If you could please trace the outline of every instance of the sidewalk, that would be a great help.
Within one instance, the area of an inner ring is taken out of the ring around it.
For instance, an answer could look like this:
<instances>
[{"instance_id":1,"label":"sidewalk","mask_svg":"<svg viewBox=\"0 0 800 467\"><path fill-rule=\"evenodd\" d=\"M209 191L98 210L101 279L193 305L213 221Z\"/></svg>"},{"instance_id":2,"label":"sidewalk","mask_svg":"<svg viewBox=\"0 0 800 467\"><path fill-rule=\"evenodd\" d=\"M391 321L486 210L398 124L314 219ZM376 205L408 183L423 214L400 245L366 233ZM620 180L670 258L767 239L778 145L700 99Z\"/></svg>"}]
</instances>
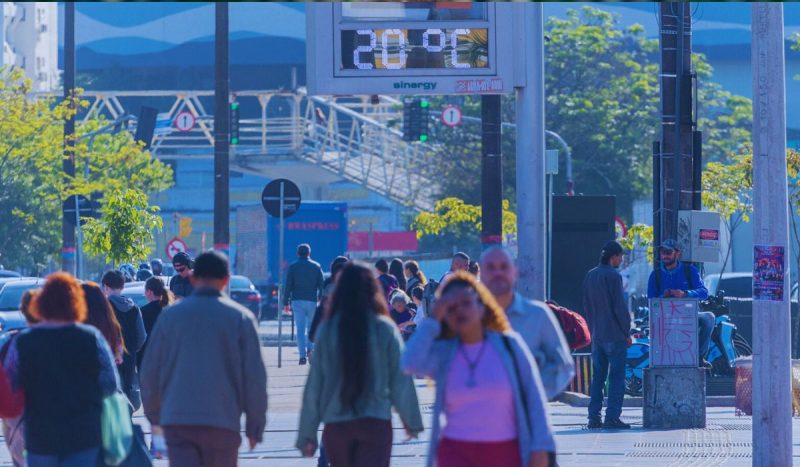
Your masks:
<instances>
[{"instance_id":1,"label":"sidewalk","mask_svg":"<svg viewBox=\"0 0 800 467\"><path fill-rule=\"evenodd\" d=\"M641 465L649 467L670 466L748 466L752 464L751 417L736 417L732 407L708 407L707 429L666 431L644 430L641 426L641 408L623 408L622 419L635 427L630 431L586 430L586 409L557 402L550 404L550 415L557 439L559 465L563 467L594 466L603 467ZM304 384L309 366L297 365L298 356L294 347L283 348L283 368L277 368L277 347L263 347L262 351L268 370L269 410L264 442L251 452L244 447L240 454L240 466L291 467L316 467L316 459L302 459L294 446ZM420 467L425 465L433 398L433 387L423 379L416 382L426 429L419 440L404 442L404 433L398 420L394 421L394 442L392 466ZM793 419L794 465L800 465L800 419ZM10 459L4 443L0 449L0 466L10 465ZM149 426L140 411L135 417L135 422L142 425L149 437ZM262 326L262 334L268 333L273 326ZM156 466L167 466L167 461L156 461Z\"/></svg>"}]
</instances>

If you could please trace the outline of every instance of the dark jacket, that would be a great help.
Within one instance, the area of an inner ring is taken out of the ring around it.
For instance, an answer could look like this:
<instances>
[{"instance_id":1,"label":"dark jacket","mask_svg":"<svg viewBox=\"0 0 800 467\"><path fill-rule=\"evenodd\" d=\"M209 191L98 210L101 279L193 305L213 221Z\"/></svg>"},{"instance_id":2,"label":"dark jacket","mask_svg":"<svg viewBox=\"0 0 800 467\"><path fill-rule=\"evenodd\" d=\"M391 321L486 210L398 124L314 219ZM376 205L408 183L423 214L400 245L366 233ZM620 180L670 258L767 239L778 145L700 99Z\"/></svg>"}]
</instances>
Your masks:
<instances>
[{"instance_id":1,"label":"dark jacket","mask_svg":"<svg viewBox=\"0 0 800 467\"><path fill-rule=\"evenodd\" d=\"M155 300L150 302L141 308L141 312L145 331L148 337L145 341L145 343L137 355L137 370L141 370L141 365L149 337L158 318L162 311L162 308L159 300Z\"/></svg>"},{"instance_id":2,"label":"dark jacket","mask_svg":"<svg viewBox=\"0 0 800 467\"><path fill-rule=\"evenodd\" d=\"M113 393L119 387L112 354L104 337L93 327L75 323L61 325L41 324L22 332L9 349L9 374L12 384L22 388L26 397L25 420L25 438L26 448L29 452L42 455L64 455L102 446L100 422L103 398Z\"/></svg>"},{"instance_id":3,"label":"dark jacket","mask_svg":"<svg viewBox=\"0 0 800 467\"><path fill-rule=\"evenodd\" d=\"M583 286L583 298L584 314L589 322L592 340L595 343L625 342L629 337L631 318L623 297L622 278L615 268L608 265L601 264L588 272L585 278Z\"/></svg>"},{"instance_id":4,"label":"dark jacket","mask_svg":"<svg viewBox=\"0 0 800 467\"><path fill-rule=\"evenodd\" d=\"M687 297L691 298L704 299L708 298L708 291L703 282L698 269L693 265L679 262L677 267L671 270L668 270L662 266L651 272L648 282L648 298L661 298L666 290L671 289L682 290L687 292ZM656 280L656 274L660 274L658 280Z\"/></svg>"},{"instance_id":5,"label":"dark jacket","mask_svg":"<svg viewBox=\"0 0 800 467\"><path fill-rule=\"evenodd\" d=\"M317 302L321 295L323 287L323 275L321 266L316 262L307 258L300 258L288 268L285 282L283 302L284 307L292 300L310 301Z\"/></svg>"},{"instance_id":6,"label":"dark jacket","mask_svg":"<svg viewBox=\"0 0 800 467\"><path fill-rule=\"evenodd\" d=\"M180 274L176 274L170 279L169 286L170 290L175 296L179 298L183 298L187 297L192 294L194 289L189 278L183 278Z\"/></svg>"},{"instance_id":7,"label":"dark jacket","mask_svg":"<svg viewBox=\"0 0 800 467\"><path fill-rule=\"evenodd\" d=\"M109 299L117 319L121 327L125 350L122 363L117 367L119 372L122 390L137 410L141 405L141 400L136 361L136 356L144 344L147 336L141 312L131 299L120 295L111 295Z\"/></svg>"},{"instance_id":8,"label":"dark jacket","mask_svg":"<svg viewBox=\"0 0 800 467\"><path fill-rule=\"evenodd\" d=\"M265 428L267 405L266 371L261 354L261 345L254 316L250 311L214 289L202 288L187 298L165 310L160 316L151 336L143 362L141 375L145 414L153 425L178 425L207 426L225 429L239 433L241 414L246 416L245 433L260 442Z\"/></svg>"},{"instance_id":9,"label":"dark jacket","mask_svg":"<svg viewBox=\"0 0 800 467\"><path fill-rule=\"evenodd\" d=\"M413 276L407 281L406 288L405 292L406 290L407 295L411 296L412 292L413 289L417 286L422 286L421 282L418 277L414 276Z\"/></svg>"}]
</instances>

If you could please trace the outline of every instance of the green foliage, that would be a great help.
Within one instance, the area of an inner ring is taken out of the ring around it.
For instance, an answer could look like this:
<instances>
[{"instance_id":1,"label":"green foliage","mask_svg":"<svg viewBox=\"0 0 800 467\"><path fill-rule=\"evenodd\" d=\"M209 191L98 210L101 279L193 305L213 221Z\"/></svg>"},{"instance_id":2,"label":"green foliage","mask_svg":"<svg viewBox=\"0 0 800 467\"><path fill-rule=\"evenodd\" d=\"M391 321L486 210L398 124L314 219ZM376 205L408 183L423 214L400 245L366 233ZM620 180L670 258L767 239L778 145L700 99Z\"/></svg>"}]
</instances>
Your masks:
<instances>
[{"instance_id":1,"label":"green foliage","mask_svg":"<svg viewBox=\"0 0 800 467\"><path fill-rule=\"evenodd\" d=\"M97 136L91 148L85 135L105 125L104 121L90 118L87 122L77 126L75 140L76 177L66 177L63 171L63 132L65 119L87 106L78 93L74 98L61 102L51 98L30 99L30 82L21 70L0 69L0 221L0 261L5 267L35 272L43 270L49 258L57 253L61 244L61 206L64 199L75 194L108 193L112 190L135 188L147 193L155 193L168 187L172 182L172 172L169 167L153 159L127 132ZM89 177L84 176L84 167L87 161L89 166Z\"/></svg>"},{"instance_id":2,"label":"green foliage","mask_svg":"<svg viewBox=\"0 0 800 467\"><path fill-rule=\"evenodd\" d=\"M625 249L635 253L630 259L632 262L638 259L635 254L637 252L643 252L651 266L653 263L653 226L645 224L638 223L633 225L629 228L625 237L620 240L620 243Z\"/></svg>"},{"instance_id":3,"label":"green foliage","mask_svg":"<svg viewBox=\"0 0 800 467\"><path fill-rule=\"evenodd\" d=\"M455 245L463 250L473 251L480 245L481 219L481 206L469 204L458 198L450 197L436 202L433 212L422 212L418 214L412 224L411 228L417 230L417 237L424 242L443 243L439 246ZM510 204L508 200L504 200L502 225L504 237L516 236L517 228L517 221L516 214L510 210Z\"/></svg>"},{"instance_id":4,"label":"green foliage","mask_svg":"<svg viewBox=\"0 0 800 467\"><path fill-rule=\"evenodd\" d=\"M621 27L616 16L593 6L585 6L578 10L570 10L565 18L548 17L545 26L549 40L546 44L546 127L563 137L572 150L573 171L577 192L587 194L612 194L617 196L618 215L630 219L633 200L652 196L652 142L660 136L658 40L647 39L643 26ZM694 54L694 66L698 76L698 127L704 134L704 160L723 162L743 149L750 138L751 104L749 99L731 94L712 81L713 70L702 54ZM480 192L474 188L480 181L480 126L466 121L462 127L452 129L434 125L431 148L436 154L436 171L447 176L441 178L442 197L453 196L475 205L480 204ZM504 128L502 141L504 197L511 200L511 208L515 209L515 129ZM442 97L431 100L433 109L449 103L460 105L465 116L480 117L480 97ZM505 96L502 109L503 121L514 122L514 96ZM565 187L564 155L562 150L560 172L555 179L555 187ZM548 147L561 149L554 140L548 139Z\"/></svg>"},{"instance_id":5,"label":"green foliage","mask_svg":"<svg viewBox=\"0 0 800 467\"><path fill-rule=\"evenodd\" d=\"M157 214L159 208L155 206L149 206L147 195L139 190L131 189L114 189L105 196L101 211L102 215L100 219L88 219L84 229L86 238L85 245L87 251L91 254L106 257L111 263L118 264L128 262L134 263L140 260L145 260L151 252L150 244L154 241L153 231L162 229L162 220Z\"/></svg>"}]
</instances>

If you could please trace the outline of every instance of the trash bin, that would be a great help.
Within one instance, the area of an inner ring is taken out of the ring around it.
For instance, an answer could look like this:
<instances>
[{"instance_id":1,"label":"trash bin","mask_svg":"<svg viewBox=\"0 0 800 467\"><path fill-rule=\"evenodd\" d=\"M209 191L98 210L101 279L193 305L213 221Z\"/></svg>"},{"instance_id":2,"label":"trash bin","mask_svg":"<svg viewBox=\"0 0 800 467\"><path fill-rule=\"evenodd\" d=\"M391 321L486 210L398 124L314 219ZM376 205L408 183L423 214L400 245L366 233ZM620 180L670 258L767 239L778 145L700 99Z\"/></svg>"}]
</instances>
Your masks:
<instances>
[{"instance_id":1,"label":"trash bin","mask_svg":"<svg viewBox=\"0 0 800 467\"><path fill-rule=\"evenodd\" d=\"M735 400L736 414L740 416L745 415L752 416L753 412L752 403L752 369L753 361L751 356L746 357L740 357L735 360L735 367L736 383ZM792 377L791 381L792 387L792 416L800 416L800 360L792 360Z\"/></svg>"}]
</instances>

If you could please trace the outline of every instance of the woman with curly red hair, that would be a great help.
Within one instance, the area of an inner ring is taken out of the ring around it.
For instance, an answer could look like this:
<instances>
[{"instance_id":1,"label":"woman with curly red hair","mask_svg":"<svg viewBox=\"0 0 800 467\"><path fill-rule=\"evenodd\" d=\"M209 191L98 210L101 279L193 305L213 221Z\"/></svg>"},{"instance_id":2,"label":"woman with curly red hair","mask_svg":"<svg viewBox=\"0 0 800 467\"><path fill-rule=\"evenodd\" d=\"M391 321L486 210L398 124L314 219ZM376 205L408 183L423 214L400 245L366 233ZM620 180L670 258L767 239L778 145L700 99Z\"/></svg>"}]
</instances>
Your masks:
<instances>
[{"instance_id":1,"label":"woman with curly red hair","mask_svg":"<svg viewBox=\"0 0 800 467\"><path fill-rule=\"evenodd\" d=\"M95 327L79 324L87 318L87 306L81 284L67 273L55 273L50 276L32 303L32 313L40 322L19 335L11 345L8 357L13 363L9 368L12 385L22 388L25 398L25 437L28 466L85 466L96 465L102 442L100 422L103 398L114 393L119 386L114 360L110 348L102 334Z\"/></svg>"},{"instance_id":2,"label":"woman with curly red hair","mask_svg":"<svg viewBox=\"0 0 800 467\"><path fill-rule=\"evenodd\" d=\"M512 331L504 312L487 288L478 282L474 276L464 271L450 273L440 288L439 295L429 319L423 321L409 342L402 357L403 368L409 373L433 377L437 381L428 464L443 467L543 467L548 465L548 453L556 451L547 415L545 395L535 361L519 335ZM447 421L444 429L440 430L440 417L443 413Z\"/></svg>"}]
</instances>

